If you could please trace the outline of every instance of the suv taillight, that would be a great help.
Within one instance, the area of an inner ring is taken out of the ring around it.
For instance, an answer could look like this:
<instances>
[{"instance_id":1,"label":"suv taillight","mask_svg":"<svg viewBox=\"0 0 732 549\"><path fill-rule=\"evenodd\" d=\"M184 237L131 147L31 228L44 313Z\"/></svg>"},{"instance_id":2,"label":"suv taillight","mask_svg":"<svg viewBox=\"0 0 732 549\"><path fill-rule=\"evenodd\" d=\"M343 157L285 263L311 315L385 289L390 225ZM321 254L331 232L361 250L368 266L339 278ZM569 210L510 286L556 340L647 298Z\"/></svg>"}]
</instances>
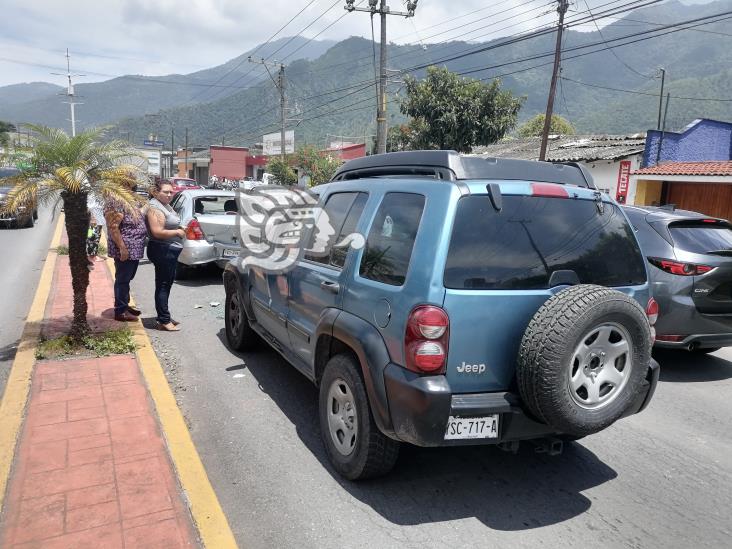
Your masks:
<instances>
[{"instance_id":1,"label":"suv taillight","mask_svg":"<svg viewBox=\"0 0 732 549\"><path fill-rule=\"evenodd\" d=\"M569 198L569 195L565 187L559 184L547 183L531 183L532 196L558 198Z\"/></svg>"},{"instance_id":2,"label":"suv taillight","mask_svg":"<svg viewBox=\"0 0 732 549\"><path fill-rule=\"evenodd\" d=\"M651 264L668 273L681 276L695 276L705 274L716 268L712 266L689 263L685 263L667 259L651 257L647 258Z\"/></svg>"},{"instance_id":3,"label":"suv taillight","mask_svg":"<svg viewBox=\"0 0 732 549\"><path fill-rule=\"evenodd\" d=\"M652 343L654 343L656 338L656 334L655 325L658 319L659 313L659 306L655 299L652 296L647 303L646 312L648 319L650 327Z\"/></svg>"},{"instance_id":4,"label":"suv taillight","mask_svg":"<svg viewBox=\"0 0 732 549\"><path fill-rule=\"evenodd\" d=\"M439 307L428 305L421 305L414 308L408 318L405 339L406 367L414 372L433 374L444 373L446 364L449 336L449 319L445 311Z\"/></svg>"},{"instance_id":5,"label":"suv taillight","mask_svg":"<svg viewBox=\"0 0 732 549\"><path fill-rule=\"evenodd\" d=\"M189 223L185 231L186 235L186 239L191 240L202 240L206 238L202 230L198 221L194 217Z\"/></svg>"}]
</instances>

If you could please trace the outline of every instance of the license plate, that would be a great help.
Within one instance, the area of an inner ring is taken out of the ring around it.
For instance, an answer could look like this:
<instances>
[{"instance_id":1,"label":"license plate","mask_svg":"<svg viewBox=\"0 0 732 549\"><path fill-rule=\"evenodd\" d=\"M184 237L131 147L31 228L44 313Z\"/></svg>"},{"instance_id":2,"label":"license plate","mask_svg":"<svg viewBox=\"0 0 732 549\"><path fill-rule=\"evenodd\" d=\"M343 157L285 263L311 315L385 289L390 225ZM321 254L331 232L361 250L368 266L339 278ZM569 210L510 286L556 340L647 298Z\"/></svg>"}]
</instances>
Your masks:
<instances>
[{"instance_id":1,"label":"license plate","mask_svg":"<svg viewBox=\"0 0 732 549\"><path fill-rule=\"evenodd\" d=\"M237 257L239 254L238 250L230 249L224 249L223 252L222 256L225 257Z\"/></svg>"},{"instance_id":2,"label":"license plate","mask_svg":"<svg viewBox=\"0 0 732 549\"><path fill-rule=\"evenodd\" d=\"M444 439L449 440L472 439L497 438L498 434L499 415L495 414L490 416L470 417L461 417L449 416Z\"/></svg>"}]
</instances>

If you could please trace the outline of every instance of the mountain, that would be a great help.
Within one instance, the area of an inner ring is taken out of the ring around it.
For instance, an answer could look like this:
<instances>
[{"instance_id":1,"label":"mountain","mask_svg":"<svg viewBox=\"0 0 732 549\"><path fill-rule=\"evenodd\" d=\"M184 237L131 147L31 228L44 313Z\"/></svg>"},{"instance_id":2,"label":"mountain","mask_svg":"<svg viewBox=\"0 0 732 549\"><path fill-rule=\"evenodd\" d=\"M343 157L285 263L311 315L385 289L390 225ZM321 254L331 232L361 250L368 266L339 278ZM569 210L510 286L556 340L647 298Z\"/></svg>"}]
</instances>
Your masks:
<instances>
[{"instance_id":1,"label":"mountain","mask_svg":"<svg viewBox=\"0 0 732 549\"><path fill-rule=\"evenodd\" d=\"M732 64L732 38L724 22L675 33L588 55L577 55L603 48L602 43L667 24L732 10L732 0L720 0L709 4L690 6L674 1L635 11L598 31L580 32L570 29L565 33L562 77L555 103L555 112L568 118L579 131L590 133L626 133L643 131L656 126L660 82L656 75L658 66L666 67L666 90L672 93L667 122L668 129L679 129L698 116L732 120L732 101L698 101L673 97L704 98L732 98L729 68ZM373 78L370 40L353 37L335 45L317 59L297 61L287 68L289 102L298 106L298 114L287 114L304 120L295 127L296 141L326 145L333 134L357 137L374 133L374 86L356 86ZM261 134L278 131L279 95L269 80L217 101L161 111L155 120L138 117L121 120L117 126L118 134L138 142L151 132L167 137L175 127L176 141L180 146L184 127L188 129L190 145L205 146L211 143L248 144L261 140ZM477 79L500 76L504 87L526 99L519 118L523 121L544 110L551 72L552 56L536 57L554 50L555 35L548 34L447 62L448 69L459 72L475 71L468 75ZM427 47L389 45L389 68L403 69L451 58L467 50L489 47L505 39L483 44L456 41ZM390 99L390 124L403 122L392 92ZM543 63L539 69L516 72ZM606 88L628 90L635 93L615 91ZM395 83L390 90L395 93L399 86ZM591 44L601 45L585 49L580 48ZM516 63L531 56L536 59ZM418 77L425 71L416 71L414 75Z\"/></svg>"},{"instance_id":2,"label":"mountain","mask_svg":"<svg viewBox=\"0 0 732 549\"><path fill-rule=\"evenodd\" d=\"M30 83L24 83L16 84L0 87L0 108L18 105L27 102L56 95L64 89L62 86L44 82L32 82Z\"/></svg>"},{"instance_id":3,"label":"mountain","mask_svg":"<svg viewBox=\"0 0 732 549\"><path fill-rule=\"evenodd\" d=\"M247 62L247 57L256 50L256 56L267 56L282 47L282 55L299 49L294 57L302 59L313 59L321 56L335 42L325 40L308 42L305 38L297 36L277 40L243 54L219 66L183 75L168 75L155 77L128 75L97 83L80 83L75 86L75 91L83 105L77 108L77 120L80 127L101 125L129 116L154 113L163 109L222 98L237 92L245 85L237 79L251 71L255 66ZM68 108L57 94L62 89L51 84L35 83L0 87L0 120L13 120L63 127L68 126ZM18 95L24 90L33 91L21 102ZM215 87L207 86L212 83L218 83Z\"/></svg>"}]
</instances>

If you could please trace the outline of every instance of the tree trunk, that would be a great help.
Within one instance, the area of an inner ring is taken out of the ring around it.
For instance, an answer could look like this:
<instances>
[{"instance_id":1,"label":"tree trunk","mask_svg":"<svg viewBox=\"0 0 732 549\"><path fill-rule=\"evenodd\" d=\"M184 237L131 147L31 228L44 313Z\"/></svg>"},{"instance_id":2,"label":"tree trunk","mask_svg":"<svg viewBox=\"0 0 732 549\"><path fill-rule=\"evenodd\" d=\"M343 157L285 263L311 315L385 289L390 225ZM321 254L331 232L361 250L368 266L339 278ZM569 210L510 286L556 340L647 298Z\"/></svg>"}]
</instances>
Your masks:
<instances>
[{"instance_id":1,"label":"tree trunk","mask_svg":"<svg viewBox=\"0 0 732 549\"><path fill-rule=\"evenodd\" d=\"M89 276L88 261L86 253L86 240L89 223L89 215L87 203L87 193L64 193L63 199L65 214L65 222L69 245L69 259L73 292L73 320L69 336L76 341L80 341L82 337L90 333L90 329L87 319L87 313L88 307L86 299L86 294L89 282Z\"/></svg>"}]
</instances>

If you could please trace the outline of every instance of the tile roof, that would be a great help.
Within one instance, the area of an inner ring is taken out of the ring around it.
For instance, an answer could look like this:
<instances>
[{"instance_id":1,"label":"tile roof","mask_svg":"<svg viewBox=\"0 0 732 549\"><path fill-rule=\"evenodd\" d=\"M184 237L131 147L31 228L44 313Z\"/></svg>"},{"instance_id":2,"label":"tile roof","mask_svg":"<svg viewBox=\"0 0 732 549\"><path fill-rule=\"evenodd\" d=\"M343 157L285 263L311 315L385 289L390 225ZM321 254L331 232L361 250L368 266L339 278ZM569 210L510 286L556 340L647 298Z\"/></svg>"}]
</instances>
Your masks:
<instances>
[{"instance_id":1,"label":"tile roof","mask_svg":"<svg viewBox=\"0 0 732 549\"><path fill-rule=\"evenodd\" d=\"M686 162L663 162L660 164L640 169L632 173L635 175L641 175L698 176L732 176L732 160L727 161Z\"/></svg>"},{"instance_id":2,"label":"tile roof","mask_svg":"<svg viewBox=\"0 0 732 549\"><path fill-rule=\"evenodd\" d=\"M612 160L642 153L645 147L645 134L635 134L633 135L584 135L550 136L547 154L547 160L554 161L580 161L589 162L597 160ZM473 148L473 154L490 157L503 157L530 160L538 160L541 138L534 137L530 138L506 139L492 145Z\"/></svg>"}]
</instances>

